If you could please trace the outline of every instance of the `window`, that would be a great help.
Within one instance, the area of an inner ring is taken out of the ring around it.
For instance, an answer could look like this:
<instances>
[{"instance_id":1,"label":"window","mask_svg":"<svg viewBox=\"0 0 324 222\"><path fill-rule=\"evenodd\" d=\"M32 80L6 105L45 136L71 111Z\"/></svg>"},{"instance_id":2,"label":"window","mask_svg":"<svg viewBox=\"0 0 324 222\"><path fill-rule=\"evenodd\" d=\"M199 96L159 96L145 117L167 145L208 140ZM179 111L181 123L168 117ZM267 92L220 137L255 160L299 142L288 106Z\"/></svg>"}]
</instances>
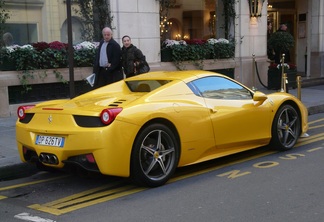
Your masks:
<instances>
[{"instance_id":1,"label":"window","mask_svg":"<svg viewBox=\"0 0 324 222\"><path fill-rule=\"evenodd\" d=\"M160 27L162 40L169 39L179 40L182 39L186 40L193 39L201 39L216 38L216 13L215 15L216 7L216 0L173 0L171 4L167 6L161 8Z\"/></svg>"},{"instance_id":2,"label":"window","mask_svg":"<svg viewBox=\"0 0 324 222\"><path fill-rule=\"evenodd\" d=\"M37 24L31 24L33 23L26 24L20 23L22 24L12 23L7 23L9 24L5 24L5 32L7 32L11 34L13 38L13 44L22 45L27 44L32 42L36 42L38 41Z\"/></svg>"},{"instance_id":3,"label":"window","mask_svg":"<svg viewBox=\"0 0 324 222\"><path fill-rule=\"evenodd\" d=\"M233 100L237 100L252 99L252 94L249 90L238 84L228 79L221 77L213 76L215 77L207 77L196 80L190 83L189 82L189 86L195 93L195 94L206 98L217 99Z\"/></svg>"},{"instance_id":4,"label":"window","mask_svg":"<svg viewBox=\"0 0 324 222\"><path fill-rule=\"evenodd\" d=\"M72 36L73 44L77 44L78 43L83 42L82 36L81 35L84 30L84 28L82 22L78 19L80 18L73 17L71 18L72 26ZM61 31L61 42L65 42L66 43L68 42L67 27L67 20L65 20L62 26Z\"/></svg>"},{"instance_id":5,"label":"window","mask_svg":"<svg viewBox=\"0 0 324 222\"><path fill-rule=\"evenodd\" d=\"M166 84L170 82L169 80L136 80L132 81L126 81L126 83L129 88L132 92L149 92L154 90L160 87L161 86Z\"/></svg>"}]
</instances>

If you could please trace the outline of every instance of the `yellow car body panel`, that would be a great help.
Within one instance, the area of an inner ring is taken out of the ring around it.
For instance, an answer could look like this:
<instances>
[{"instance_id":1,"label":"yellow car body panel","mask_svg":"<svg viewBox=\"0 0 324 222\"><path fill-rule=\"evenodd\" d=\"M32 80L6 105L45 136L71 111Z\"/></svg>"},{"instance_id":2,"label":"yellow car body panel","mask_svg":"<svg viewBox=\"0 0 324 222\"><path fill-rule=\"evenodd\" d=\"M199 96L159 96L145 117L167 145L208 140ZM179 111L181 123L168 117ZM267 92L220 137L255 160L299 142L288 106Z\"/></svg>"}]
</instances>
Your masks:
<instances>
[{"instance_id":1,"label":"yellow car body panel","mask_svg":"<svg viewBox=\"0 0 324 222\"><path fill-rule=\"evenodd\" d=\"M271 137L271 127L276 112L283 103L287 102L292 103L300 110L301 126L301 132L305 133L308 129L307 120L307 110L299 100L291 95L284 93L275 93L267 96L261 93L256 93L249 89L252 95L259 96L261 102L256 99L232 100L217 100L196 96L186 83L205 76L218 76L229 79L222 75L200 70L196 71L153 72L136 76L95 90L70 100L54 100L41 103L25 112L34 115L29 123L23 123L18 119L16 123L16 135L18 148L22 162L25 161L23 147L36 152L38 157L41 153L48 153L55 154L59 160L58 164L51 167L61 168L65 166L62 161L74 156L92 153L101 173L109 175L128 177L130 173L131 158L134 142L142 129L152 122L161 122L173 126L179 138L180 156L178 166L184 166L235 153L269 144ZM121 107L122 111L117 115L115 120L110 125L101 127L82 127L77 124L74 116L85 116L99 118L102 109ZM126 83L133 81L151 81L149 80L167 81L169 82L156 88L153 84L150 92L133 92ZM63 137L65 142L63 147L54 147L35 144L37 135ZM230 80L238 84L242 85L234 80Z\"/></svg>"}]
</instances>

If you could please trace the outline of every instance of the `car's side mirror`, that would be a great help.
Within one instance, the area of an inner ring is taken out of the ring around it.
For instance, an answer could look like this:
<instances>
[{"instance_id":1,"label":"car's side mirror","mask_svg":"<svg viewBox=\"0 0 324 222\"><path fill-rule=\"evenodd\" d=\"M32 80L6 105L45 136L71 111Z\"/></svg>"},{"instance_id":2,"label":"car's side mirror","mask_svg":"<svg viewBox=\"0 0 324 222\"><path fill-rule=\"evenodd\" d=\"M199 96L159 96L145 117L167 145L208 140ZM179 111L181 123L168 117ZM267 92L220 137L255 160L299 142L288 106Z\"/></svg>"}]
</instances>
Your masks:
<instances>
[{"instance_id":1,"label":"car's side mirror","mask_svg":"<svg viewBox=\"0 0 324 222\"><path fill-rule=\"evenodd\" d=\"M262 101L262 102L266 100L268 98L267 95L266 95L263 93L259 91L256 91L253 96L253 100L256 101Z\"/></svg>"}]
</instances>

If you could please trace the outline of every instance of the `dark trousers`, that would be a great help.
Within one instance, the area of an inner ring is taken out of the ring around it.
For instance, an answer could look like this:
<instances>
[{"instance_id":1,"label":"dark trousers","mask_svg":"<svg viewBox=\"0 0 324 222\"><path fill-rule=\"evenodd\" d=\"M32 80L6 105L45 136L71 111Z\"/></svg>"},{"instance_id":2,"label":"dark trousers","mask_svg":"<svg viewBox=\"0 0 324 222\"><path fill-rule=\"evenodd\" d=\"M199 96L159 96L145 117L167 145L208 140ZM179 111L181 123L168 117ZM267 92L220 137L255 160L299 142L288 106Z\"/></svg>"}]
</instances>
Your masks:
<instances>
[{"instance_id":1,"label":"dark trousers","mask_svg":"<svg viewBox=\"0 0 324 222\"><path fill-rule=\"evenodd\" d=\"M113 83L119 81L123 79L123 75L122 70L117 70L111 71L105 68L100 68L98 74L97 73L96 88L97 88Z\"/></svg>"}]
</instances>

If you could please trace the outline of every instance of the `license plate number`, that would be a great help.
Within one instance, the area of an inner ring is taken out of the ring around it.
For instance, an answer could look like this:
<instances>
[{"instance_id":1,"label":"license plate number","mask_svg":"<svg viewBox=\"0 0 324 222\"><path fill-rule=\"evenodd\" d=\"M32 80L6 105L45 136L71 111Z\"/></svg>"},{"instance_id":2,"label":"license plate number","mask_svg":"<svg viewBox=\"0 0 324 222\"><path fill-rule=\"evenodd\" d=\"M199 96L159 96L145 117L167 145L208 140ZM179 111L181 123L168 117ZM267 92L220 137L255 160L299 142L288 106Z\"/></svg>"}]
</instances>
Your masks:
<instances>
[{"instance_id":1,"label":"license plate number","mask_svg":"<svg viewBox=\"0 0 324 222\"><path fill-rule=\"evenodd\" d=\"M36 140L36 144L39 145L50 146L59 147L63 147L64 145L64 137L47 136L37 135Z\"/></svg>"}]
</instances>

